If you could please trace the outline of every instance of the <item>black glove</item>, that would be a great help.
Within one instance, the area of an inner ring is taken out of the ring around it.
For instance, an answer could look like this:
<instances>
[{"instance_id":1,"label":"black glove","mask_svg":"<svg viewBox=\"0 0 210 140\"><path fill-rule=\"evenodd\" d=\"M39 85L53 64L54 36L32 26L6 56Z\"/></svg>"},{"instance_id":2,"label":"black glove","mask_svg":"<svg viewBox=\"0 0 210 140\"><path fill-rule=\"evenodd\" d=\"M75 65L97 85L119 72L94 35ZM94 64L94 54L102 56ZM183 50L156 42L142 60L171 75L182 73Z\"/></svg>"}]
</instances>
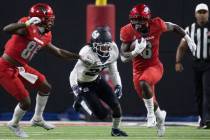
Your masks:
<instances>
[{"instance_id":1,"label":"black glove","mask_svg":"<svg viewBox=\"0 0 210 140\"><path fill-rule=\"evenodd\" d=\"M78 96L82 91L82 87L78 86L80 85L76 85L72 87L73 92L75 96Z\"/></svg>"},{"instance_id":2,"label":"black glove","mask_svg":"<svg viewBox=\"0 0 210 140\"><path fill-rule=\"evenodd\" d=\"M118 99L120 99L122 95L122 87L120 85L116 85L115 87L115 91L114 92L116 95Z\"/></svg>"}]
</instances>

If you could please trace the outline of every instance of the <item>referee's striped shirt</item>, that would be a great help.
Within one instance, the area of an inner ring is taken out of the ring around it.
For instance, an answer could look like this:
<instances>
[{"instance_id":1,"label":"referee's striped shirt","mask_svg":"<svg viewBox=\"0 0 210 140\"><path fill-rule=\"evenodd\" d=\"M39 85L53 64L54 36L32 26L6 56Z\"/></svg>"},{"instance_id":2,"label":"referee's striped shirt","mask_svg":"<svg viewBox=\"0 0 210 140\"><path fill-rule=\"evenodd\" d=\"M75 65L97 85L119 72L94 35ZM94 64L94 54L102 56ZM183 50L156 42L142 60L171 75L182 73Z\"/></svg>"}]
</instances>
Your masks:
<instances>
[{"instance_id":1,"label":"referee's striped shirt","mask_svg":"<svg viewBox=\"0 0 210 140\"><path fill-rule=\"evenodd\" d=\"M197 60L206 60L210 61L210 23L208 23L205 25L201 27L202 26L200 26L196 23L192 23L190 26L186 27L185 31L188 33L192 40L194 40L195 43L197 47L195 53L194 51L193 55L196 61Z\"/></svg>"}]
</instances>

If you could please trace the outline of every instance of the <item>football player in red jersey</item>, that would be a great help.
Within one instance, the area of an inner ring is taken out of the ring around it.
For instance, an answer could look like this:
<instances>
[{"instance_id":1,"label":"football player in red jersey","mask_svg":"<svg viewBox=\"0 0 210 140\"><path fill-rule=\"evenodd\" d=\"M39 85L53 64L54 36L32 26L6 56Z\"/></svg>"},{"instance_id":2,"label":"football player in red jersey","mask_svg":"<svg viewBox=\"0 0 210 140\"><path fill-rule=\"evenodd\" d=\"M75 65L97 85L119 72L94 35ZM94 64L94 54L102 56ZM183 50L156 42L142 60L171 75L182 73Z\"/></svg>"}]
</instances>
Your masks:
<instances>
[{"instance_id":1,"label":"football player in red jersey","mask_svg":"<svg viewBox=\"0 0 210 140\"><path fill-rule=\"evenodd\" d=\"M4 31L12 34L12 37L7 41L3 55L0 58L0 85L12 96L16 98L19 102L14 111L13 117L11 121L7 125L17 136L22 137L29 137L19 126L19 122L22 118L31 105L31 101L28 90L25 88L28 87L38 89L38 93L36 98L36 102L35 113L31 120L32 126L39 126L44 128L48 130L54 128L53 125L45 122L42 115L50 93L51 86L46 79L45 76L35 69L29 66L28 63L37 52L38 50L43 49L47 50L52 53L61 58L67 60L80 59L84 62L88 63L92 63L91 59L86 58L74 53L58 48L51 43L52 39L51 29L54 23L55 15L54 17L53 9L47 4L43 3L39 3L32 6L29 12L29 16L21 18L17 23L12 23L4 27Z\"/></svg>"},{"instance_id":2,"label":"football player in red jersey","mask_svg":"<svg viewBox=\"0 0 210 140\"><path fill-rule=\"evenodd\" d=\"M157 128L158 136L163 136L165 132L165 128L164 123L165 122L166 112L160 109L158 105L157 101L155 97L155 84L162 78L163 72L163 66L159 59L159 42L161 34L168 31L173 31L179 34L184 37L188 44L189 48L193 51L196 49L195 44L180 26L177 25L170 22L166 22L159 17L151 18L151 14L150 10L148 6L144 4L137 5L131 10L129 15L130 23L122 27L120 33L120 37L122 42L121 49L121 59L124 63L132 59L133 65L133 80L135 88L140 98L142 98L146 107L147 111L147 127L154 127L156 124ZM132 51L133 44L135 47Z\"/></svg>"}]
</instances>

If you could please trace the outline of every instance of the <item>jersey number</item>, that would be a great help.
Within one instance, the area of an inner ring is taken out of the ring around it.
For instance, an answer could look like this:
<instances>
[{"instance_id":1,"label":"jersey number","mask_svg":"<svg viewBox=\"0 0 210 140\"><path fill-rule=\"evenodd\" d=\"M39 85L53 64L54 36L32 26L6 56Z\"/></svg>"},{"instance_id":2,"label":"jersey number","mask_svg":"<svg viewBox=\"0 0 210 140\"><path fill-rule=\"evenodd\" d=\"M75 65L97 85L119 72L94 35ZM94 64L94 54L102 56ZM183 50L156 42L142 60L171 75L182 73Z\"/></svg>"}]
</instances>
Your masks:
<instances>
[{"instance_id":1,"label":"jersey number","mask_svg":"<svg viewBox=\"0 0 210 140\"><path fill-rule=\"evenodd\" d=\"M150 59L152 56L152 45L148 40L146 48L142 53L142 57L145 59Z\"/></svg>"},{"instance_id":2,"label":"jersey number","mask_svg":"<svg viewBox=\"0 0 210 140\"><path fill-rule=\"evenodd\" d=\"M25 49L22 51L21 56L23 58L29 60L31 60L35 53L36 55L37 51L41 48L39 45L38 46L36 42L32 41L30 41Z\"/></svg>"}]
</instances>

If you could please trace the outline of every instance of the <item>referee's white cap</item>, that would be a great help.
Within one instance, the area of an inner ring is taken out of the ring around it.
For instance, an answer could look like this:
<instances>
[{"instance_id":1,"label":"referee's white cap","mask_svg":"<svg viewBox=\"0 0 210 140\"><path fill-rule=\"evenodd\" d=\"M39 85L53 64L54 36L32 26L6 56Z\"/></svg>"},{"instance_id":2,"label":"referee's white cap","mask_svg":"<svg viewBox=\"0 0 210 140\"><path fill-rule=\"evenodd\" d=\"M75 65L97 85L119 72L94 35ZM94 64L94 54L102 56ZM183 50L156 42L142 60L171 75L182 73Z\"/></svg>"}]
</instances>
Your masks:
<instances>
[{"instance_id":1,"label":"referee's white cap","mask_svg":"<svg viewBox=\"0 0 210 140\"><path fill-rule=\"evenodd\" d=\"M195 9L195 12L202 10L204 10L208 11L208 5L203 3L201 3L197 5Z\"/></svg>"}]
</instances>

